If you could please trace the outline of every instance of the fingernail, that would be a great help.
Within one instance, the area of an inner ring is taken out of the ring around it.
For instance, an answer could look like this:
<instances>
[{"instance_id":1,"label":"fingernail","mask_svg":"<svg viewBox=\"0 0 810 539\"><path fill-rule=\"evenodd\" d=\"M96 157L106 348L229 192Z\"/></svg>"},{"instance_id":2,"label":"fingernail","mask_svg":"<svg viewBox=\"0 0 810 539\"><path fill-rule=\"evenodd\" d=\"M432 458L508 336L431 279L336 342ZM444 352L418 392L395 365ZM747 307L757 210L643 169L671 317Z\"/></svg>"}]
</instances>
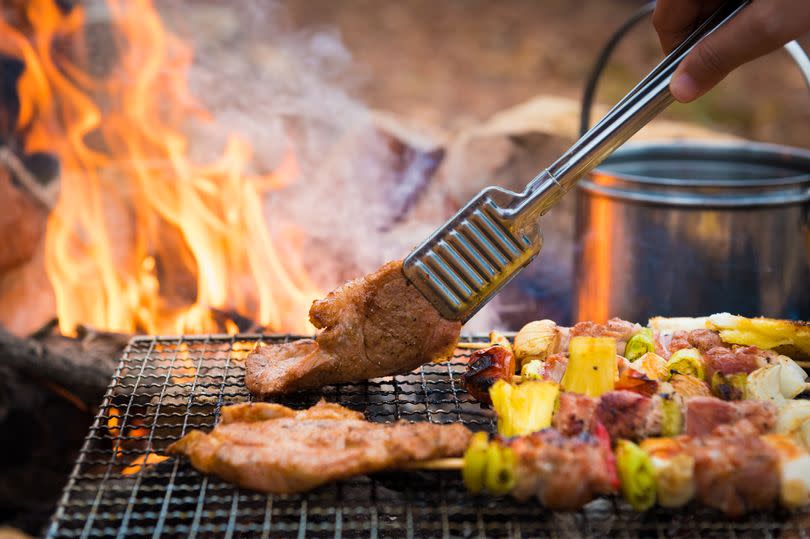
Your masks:
<instances>
[{"instance_id":1,"label":"fingernail","mask_svg":"<svg viewBox=\"0 0 810 539\"><path fill-rule=\"evenodd\" d=\"M676 73L670 85L670 91L676 100L683 103L691 102L699 96L699 87L696 81L687 73Z\"/></svg>"}]
</instances>

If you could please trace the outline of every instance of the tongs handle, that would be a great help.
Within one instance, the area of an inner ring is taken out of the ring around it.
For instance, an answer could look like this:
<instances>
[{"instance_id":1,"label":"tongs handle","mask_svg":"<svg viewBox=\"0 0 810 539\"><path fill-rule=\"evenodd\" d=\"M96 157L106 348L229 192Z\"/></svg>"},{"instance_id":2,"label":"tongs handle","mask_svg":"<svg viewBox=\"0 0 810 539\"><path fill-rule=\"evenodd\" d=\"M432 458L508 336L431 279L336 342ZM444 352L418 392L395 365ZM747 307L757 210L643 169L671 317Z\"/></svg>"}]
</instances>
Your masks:
<instances>
[{"instance_id":1,"label":"tongs handle","mask_svg":"<svg viewBox=\"0 0 810 539\"><path fill-rule=\"evenodd\" d=\"M597 123L576 142L556 161L547 169L538 174L529 184L519 204L509 209L508 213L524 222L529 222L544 214L582 177L595 167L645 125L674 101L669 89L671 78L676 69L701 39L728 21L748 4L749 0L733 0L724 3L721 7L705 20L680 44L672 51L638 84Z\"/></svg>"}]
</instances>

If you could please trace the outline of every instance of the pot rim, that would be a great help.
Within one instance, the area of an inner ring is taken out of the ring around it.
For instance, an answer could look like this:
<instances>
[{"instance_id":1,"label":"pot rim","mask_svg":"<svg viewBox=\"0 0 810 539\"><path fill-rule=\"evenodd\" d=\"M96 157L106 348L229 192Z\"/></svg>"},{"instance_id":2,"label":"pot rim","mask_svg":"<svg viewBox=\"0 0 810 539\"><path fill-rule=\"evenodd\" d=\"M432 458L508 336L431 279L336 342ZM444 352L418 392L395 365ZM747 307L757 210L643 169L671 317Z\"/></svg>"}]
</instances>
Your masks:
<instances>
[{"instance_id":1,"label":"pot rim","mask_svg":"<svg viewBox=\"0 0 810 539\"><path fill-rule=\"evenodd\" d=\"M753 142L704 142L683 140L664 142L642 142L626 144L611 155L590 174L604 175L618 180L652 186L691 187L709 188L714 187L734 187L743 188L791 186L795 187L805 183L810 184L810 151L794 147L773 144ZM690 179L665 178L617 172L604 167L611 164L632 160L650 160L674 157L693 160L712 161L731 161L778 165L797 169L797 174L778 178L714 179L708 178ZM589 179L584 179L579 183L587 187L598 185Z\"/></svg>"}]
</instances>

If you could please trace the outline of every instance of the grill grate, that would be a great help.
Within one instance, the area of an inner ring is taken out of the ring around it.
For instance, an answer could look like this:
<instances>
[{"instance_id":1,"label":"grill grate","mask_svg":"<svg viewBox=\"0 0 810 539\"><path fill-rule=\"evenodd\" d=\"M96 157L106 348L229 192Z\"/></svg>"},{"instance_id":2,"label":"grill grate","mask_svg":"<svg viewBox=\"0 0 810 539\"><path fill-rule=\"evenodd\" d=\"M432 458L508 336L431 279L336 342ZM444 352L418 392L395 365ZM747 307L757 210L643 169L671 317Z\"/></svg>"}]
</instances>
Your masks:
<instances>
[{"instance_id":1,"label":"grill grate","mask_svg":"<svg viewBox=\"0 0 810 539\"><path fill-rule=\"evenodd\" d=\"M304 495L268 496L245 490L197 472L185 461L172 459L154 462L156 455L190 429L212 429L223 405L251 400L243 382L244 360L257 342L286 342L295 336L245 336L199 336L172 338L135 337L126 348L49 527L47 537L361 537L562 537L618 535L624 537L650 536L665 537L809 537L810 512L757 514L738 521L726 521L714 512L694 506L680 511L655 510L639 515L618 499L599 499L577 513L552 513L532 503L520 504L511 499L474 498L466 494L456 472L388 472L328 485ZM460 349L452 362L428 365L407 375L328 387L318 392L307 392L276 401L299 409L314 404L321 396L365 413L370 421L425 420L437 423L462 422L474 430L494 430L494 419L465 393L459 383L467 354Z\"/></svg>"}]
</instances>

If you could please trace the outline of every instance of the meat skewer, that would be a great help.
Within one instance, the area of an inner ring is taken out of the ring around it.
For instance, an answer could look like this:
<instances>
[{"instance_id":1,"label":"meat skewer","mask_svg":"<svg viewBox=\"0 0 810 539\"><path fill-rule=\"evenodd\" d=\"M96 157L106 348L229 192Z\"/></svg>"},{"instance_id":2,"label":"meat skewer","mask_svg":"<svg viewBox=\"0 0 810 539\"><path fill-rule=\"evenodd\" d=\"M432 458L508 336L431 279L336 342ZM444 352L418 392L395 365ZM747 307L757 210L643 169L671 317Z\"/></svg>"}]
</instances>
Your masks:
<instances>
[{"instance_id":1,"label":"meat skewer","mask_svg":"<svg viewBox=\"0 0 810 539\"><path fill-rule=\"evenodd\" d=\"M718 333L707 329L677 331L667 340L652 331L614 318L604 326L583 322L572 328L559 328L550 321L532 322L516 334L514 350L496 345L475 351L470 357L468 371L461 379L470 394L485 404L489 403L488 390L498 378L515 384L530 379L542 379L560 383L568 389L590 391L598 394L609 389L626 389L651 396L662 386L684 397L713 394L726 400L737 400L748 394L751 398L776 401L779 405L808 389L807 375L802 368L786 356L752 346L743 347L727 345L721 341ZM611 357L615 357L616 380L611 380L605 370L601 379L588 371L582 373L582 362L597 368L592 362L599 355L603 368L612 369ZM523 366L519 377L508 367L512 364ZM588 390L583 380L598 381L598 385ZM528 342L524 335L533 324L534 335ZM488 369L478 368L482 362L488 363ZM543 334L538 333L539 324L544 324ZM572 361L577 371L572 372Z\"/></svg>"},{"instance_id":2,"label":"meat skewer","mask_svg":"<svg viewBox=\"0 0 810 539\"><path fill-rule=\"evenodd\" d=\"M650 438L637 445L625 440L617 442L615 453L595 435L563 436L553 428L513 439L474 437L463 459L443 459L413 464L409 469L461 469L470 492L477 494L484 490L495 495L509 494L522 502L535 495L543 506L553 510L577 510L596 497L620 492L635 510L644 511L656 503L665 507L680 507L694 499L733 518L750 511L770 509L778 505L792 510L810 504L810 454L789 437L774 434L760 435L750 423L744 422L734 427L722 426L709 435L701 437ZM488 472L491 465L506 479L496 482ZM510 457L491 458L498 450L508 452ZM504 466L512 471L505 474Z\"/></svg>"},{"instance_id":3,"label":"meat skewer","mask_svg":"<svg viewBox=\"0 0 810 539\"><path fill-rule=\"evenodd\" d=\"M248 403L222 407L222 420L209 434L195 429L168 447L168 453L187 456L195 468L205 473L214 474L240 486L260 491L279 494L302 492L332 481L437 458L462 456L472 435L462 424L440 424L399 422L387 424L366 422L362 414L338 405L321 401L307 410L298 411L273 403Z\"/></svg>"},{"instance_id":4,"label":"meat skewer","mask_svg":"<svg viewBox=\"0 0 810 539\"><path fill-rule=\"evenodd\" d=\"M526 436L490 439L487 433L472 434L460 424L404 423L382 424L365 422L360 413L322 401L309 409L297 411L270 402L224 406L221 423L208 434L194 430L168 448L169 453L189 456L194 467L250 489L279 494L302 492L331 481L388 469L460 470L472 493L509 494L521 501L534 497L551 510L575 510L599 496L621 493L638 509L648 508L657 497L661 505L675 506L694 498L731 515L779 504L791 508L807 504L810 491L810 456L788 436L762 435L747 419L734 426L720 426L709 435L644 440L640 447L621 439L614 454L606 428L599 422L571 437L552 427Z\"/></svg>"}]
</instances>

